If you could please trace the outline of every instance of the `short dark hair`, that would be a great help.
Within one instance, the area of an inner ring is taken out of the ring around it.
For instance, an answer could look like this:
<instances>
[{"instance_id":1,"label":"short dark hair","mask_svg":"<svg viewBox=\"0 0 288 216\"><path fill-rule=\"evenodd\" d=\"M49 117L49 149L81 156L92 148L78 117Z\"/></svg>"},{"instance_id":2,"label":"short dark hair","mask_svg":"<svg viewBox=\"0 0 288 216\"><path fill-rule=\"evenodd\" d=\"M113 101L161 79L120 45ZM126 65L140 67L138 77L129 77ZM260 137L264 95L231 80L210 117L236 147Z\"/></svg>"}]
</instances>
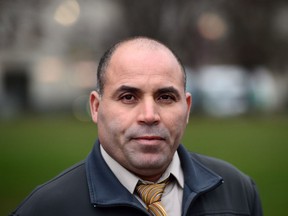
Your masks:
<instances>
[{"instance_id":1,"label":"short dark hair","mask_svg":"<svg viewBox=\"0 0 288 216\"><path fill-rule=\"evenodd\" d=\"M149 40L157 43L167 48L173 54L180 66L183 73L184 87L185 91L186 89L186 73L185 68L180 59L173 50L172 50L167 46L161 42L157 40L151 38L140 36L136 36L138 37L133 37L122 40L112 45L109 49L105 51L99 62L97 70L97 76L96 91L101 95L102 95L104 91L105 79L105 75L107 68L114 53L120 45L121 45L127 42L132 41L139 39L144 39L149 41Z\"/></svg>"}]
</instances>

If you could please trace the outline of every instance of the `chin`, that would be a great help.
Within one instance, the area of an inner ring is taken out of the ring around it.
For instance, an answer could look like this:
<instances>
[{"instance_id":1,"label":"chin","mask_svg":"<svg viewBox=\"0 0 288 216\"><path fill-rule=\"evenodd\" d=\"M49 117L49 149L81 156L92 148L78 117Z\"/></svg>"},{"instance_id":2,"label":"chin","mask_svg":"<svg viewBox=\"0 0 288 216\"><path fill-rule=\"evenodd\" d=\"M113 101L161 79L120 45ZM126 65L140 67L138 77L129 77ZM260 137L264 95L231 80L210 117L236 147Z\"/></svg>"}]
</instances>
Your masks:
<instances>
[{"instance_id":1,"label":"chin","mask_svg":"<svg viewBox=\"0 0 288 216\"><path fill-rule=\"evenodd\" d=\"M163 157L163 154L161 157L157 156L159 157L152 156L154 157L150 157L140 158L142 157L135 158L134 162L132 162L133 165L139 169L160 169L169 165L170 162L167 157Z\"/></svg>"}]
</instances>

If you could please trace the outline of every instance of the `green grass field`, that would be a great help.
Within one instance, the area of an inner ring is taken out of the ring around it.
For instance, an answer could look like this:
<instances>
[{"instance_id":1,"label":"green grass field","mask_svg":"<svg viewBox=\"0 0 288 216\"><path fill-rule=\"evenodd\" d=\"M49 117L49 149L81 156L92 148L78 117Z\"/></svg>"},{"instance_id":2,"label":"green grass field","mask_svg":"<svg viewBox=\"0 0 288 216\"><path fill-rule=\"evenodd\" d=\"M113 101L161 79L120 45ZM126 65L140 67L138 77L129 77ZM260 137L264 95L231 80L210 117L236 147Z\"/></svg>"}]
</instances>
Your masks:
<instances>
[{"instance_id":1,"label":"green grass field","mask_svg":"<svg viewBox=\"0 0 288 216\"><path fill-rule=\"evenodd\" d=\"M258 185L265 215L269 216L288 215L288 154L288 116L264 117L250 117L226 119L217 119L194 117L190 120L183 142L189 150L223 159L235 165L254 179ZM85 158L92 146L97 135L96 126L90 122L82 122L70 117L44 118L34 117L17 119L18 120L0 122L0 215L7 215L36 186L46 181L71 165Z\"/></svg>"}]
</instances>

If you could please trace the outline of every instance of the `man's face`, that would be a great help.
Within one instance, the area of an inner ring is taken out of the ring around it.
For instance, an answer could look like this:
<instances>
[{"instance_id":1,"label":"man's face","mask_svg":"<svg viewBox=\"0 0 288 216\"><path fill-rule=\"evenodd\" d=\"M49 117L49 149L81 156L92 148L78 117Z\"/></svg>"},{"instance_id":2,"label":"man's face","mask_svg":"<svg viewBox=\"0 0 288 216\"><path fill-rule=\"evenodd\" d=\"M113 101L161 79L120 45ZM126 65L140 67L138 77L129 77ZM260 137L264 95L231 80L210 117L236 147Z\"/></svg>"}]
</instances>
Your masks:
<instances>
[{"instance_id":1,"label":"man's face","mask_svg":"<svg viewBox=\"0 0 288 216\"><path fill-rule=\"evenodd\" d=\"M105 84L103 94L101 97L95 91L91 93L90 102L93 121L98 124L98 135L101 144L111 157L127 169L139 176L147 179L154 180L160 177L170 163L179 144L187 123L188 119L191 102L191 97L189 93L185 93L183 81L183 73L177 61L173 55L164 48L158 49L152 49L148 48L140 49L128 43L123 45L116 50L112 57L105 76Z\"/></svg>"}]
</instances>

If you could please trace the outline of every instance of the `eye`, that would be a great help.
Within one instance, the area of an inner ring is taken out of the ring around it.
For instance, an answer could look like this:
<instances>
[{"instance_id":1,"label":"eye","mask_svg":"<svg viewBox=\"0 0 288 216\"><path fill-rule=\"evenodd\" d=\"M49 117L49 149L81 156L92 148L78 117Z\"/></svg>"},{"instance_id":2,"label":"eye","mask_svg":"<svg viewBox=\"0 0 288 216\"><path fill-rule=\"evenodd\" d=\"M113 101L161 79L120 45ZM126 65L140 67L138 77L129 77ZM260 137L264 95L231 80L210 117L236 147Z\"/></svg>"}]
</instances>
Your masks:
<instances>
[{"instance_id":1,"label":"eye","mask_svg":"<svg viewBox=\"0 0 288 216\"><path fill-rule=\"evenodd\" d=\"M176 97L174 95L166 94L162 94L164 95L160 95L158 98L158 101L165 103L172 103L176 101Z\"/></svg>"},{"instance_id":2,"label":"eye","mask_svg":"<svg viewBox=\"0 0 288 216\"><path fill-rule=\"evenodd\" d=\"M120 100L124 103L128 104L133 103L135 103L137 99L136 98L133 94L125 94L121 96L120 95Z\"/></svg>"}]
</instances>

